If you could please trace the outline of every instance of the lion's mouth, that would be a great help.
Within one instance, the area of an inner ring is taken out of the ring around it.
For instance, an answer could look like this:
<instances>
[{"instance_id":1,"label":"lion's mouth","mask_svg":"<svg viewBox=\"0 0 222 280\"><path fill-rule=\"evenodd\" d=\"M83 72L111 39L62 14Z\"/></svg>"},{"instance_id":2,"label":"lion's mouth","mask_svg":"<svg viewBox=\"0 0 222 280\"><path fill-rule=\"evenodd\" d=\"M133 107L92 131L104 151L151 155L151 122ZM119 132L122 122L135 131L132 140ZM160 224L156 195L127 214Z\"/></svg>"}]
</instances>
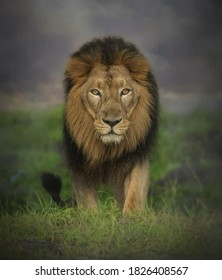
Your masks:
<instances>
[{"instance_id":1,"label":"lion's mouth","mask_svg":"<svg viewBox=\"0 0 222 280\"><path fill-rule=\"evenodd\" d=\"M109 132L105 135L114 135L121 136L121 134L116 133L113 129L112 127L110 131L111 132Z\"/></svg>"},{"instance_id":2,"label":"lion's mouth","mask_svg":"<svg viewBox=\"0 0 222 280\"><path fill-rule=\"evenodd\" d=\"M112 130L106 134L101 135L100 137L103 143L106 144L119 144L123 139L123 135L118 134L116 133Z\"/></svg>"}]
</instances>

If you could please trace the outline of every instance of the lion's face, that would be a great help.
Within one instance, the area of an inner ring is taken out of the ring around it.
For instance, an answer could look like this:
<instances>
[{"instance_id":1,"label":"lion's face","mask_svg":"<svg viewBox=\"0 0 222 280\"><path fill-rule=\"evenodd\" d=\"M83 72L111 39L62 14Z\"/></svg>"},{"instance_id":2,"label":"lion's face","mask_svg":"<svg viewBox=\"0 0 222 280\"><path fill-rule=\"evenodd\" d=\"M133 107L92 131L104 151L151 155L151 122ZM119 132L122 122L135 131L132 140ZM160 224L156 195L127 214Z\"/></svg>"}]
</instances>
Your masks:
<instances>
[{"instance_id":1,"label":"lion's face","mask_svg":"<svg viewBox=\"0 0 222 280\"><path fill-rule=\"evenodd\" d=\"M69 85L74 82L68 93L65 106L65 119L67 127L72 138L79 149L83 151L88 163L92 166L108 160L120 157L123 154L134 150L144 142L152 125L151 116L153 105L153 98L148 89L147 76L149 69L149 65L141 58L136 58L131 61L131 57L124 64L115 63L117 64L108 65L96 62L92 65L73 57L67 67L67 76L71 82Z\"/></svg>"},{"instance_id":2,"label":"lion's face","mask_svg":"<svg viewBox=\"0 0 222 280\"><path fill-rule=\"evenodd\" d=\"M85 84L81 88L80 93L81 99L85 108L93 119L96 135L100 138L103 143L108 144L114 143L118 144L126 138L127 139L128 130L130 129L130 121L129 119L138 101L139 97L138 84L134 81L133 81L127 68L122 65L118 65L107 67L103 65L99 65L92 70Z\"/></svg>"}]
</instances>

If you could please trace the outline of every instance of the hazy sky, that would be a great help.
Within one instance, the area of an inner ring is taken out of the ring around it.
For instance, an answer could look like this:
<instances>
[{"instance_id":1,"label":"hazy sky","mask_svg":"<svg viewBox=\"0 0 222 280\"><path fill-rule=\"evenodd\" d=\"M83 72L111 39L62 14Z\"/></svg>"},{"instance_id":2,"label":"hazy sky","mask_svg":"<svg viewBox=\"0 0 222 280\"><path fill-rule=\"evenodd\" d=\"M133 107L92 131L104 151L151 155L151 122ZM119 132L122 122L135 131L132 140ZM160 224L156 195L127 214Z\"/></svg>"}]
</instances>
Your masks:
<instances>
[{"instance_id":1,"label":"hazy sky","mask_svg":"<svg viewBox=\"0 0 222 280\"><path fill-rule=\"evenodd\" d=\"M114 0L110 1L102 0L11 0L6 1L0 0L0 30L1 34L0 43L0 93L24 93L29 95L41 92L53 91L58 92L62 91L62 82L65 65L70 54L75 51L85 42L95 37L106 35L119 35L130 41L134 42L139 48L150 60L160 88L164 90L182 93L212 93L221 92L222 52L222 1L210 0L168 0Z\"/></svg>"}]
</instances>

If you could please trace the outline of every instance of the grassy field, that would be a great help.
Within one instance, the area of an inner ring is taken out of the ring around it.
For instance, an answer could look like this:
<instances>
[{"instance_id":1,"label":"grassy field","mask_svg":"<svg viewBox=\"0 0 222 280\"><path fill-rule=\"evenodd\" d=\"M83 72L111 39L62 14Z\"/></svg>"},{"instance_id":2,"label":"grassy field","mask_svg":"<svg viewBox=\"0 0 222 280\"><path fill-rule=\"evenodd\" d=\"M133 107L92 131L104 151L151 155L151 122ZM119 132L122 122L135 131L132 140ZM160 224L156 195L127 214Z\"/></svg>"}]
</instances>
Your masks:
<instances>
[{"instance_id":1,"label":"grassy field","mask_svg":"<svg viewBox=\"0 0 222 280\"><path fill-rule=\"evenodd\" d=\"M63 158L62 135L62 107L58 107L45 111L38 111L0 112L0 254L2 259L222 259L222 253L222 194L221 175L222 165L221 122L218 114L195 113L188 116L176 116L165 113L161 114L160 129L156 150L152 157L151 180L150 193L146 210L142 213L123 217L112 198L112 192L104 187L100 190L100 207L98 212L94 213L85 209L68 209L62 210L57 208L42 188L40 182L40 175L42 171L47 170L61 176L63 183L62 198L67 200L70 196L70 177Z\"/></svg>"}]
</instances>

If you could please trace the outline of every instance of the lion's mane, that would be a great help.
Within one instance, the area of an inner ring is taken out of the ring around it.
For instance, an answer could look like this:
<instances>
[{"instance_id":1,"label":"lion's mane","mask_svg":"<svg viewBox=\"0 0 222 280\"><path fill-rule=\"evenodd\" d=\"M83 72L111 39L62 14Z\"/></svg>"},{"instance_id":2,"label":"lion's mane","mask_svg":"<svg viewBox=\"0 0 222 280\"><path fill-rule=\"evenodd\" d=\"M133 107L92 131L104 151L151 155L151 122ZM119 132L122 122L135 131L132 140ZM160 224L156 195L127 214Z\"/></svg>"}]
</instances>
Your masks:
<instances>
[{"instance_id":1,"label":"lion's mane","mask_svg":"<svg viewBox=\"0 0 222 280\"><path fill-rule=\"evenodd\" d=\"M73 170L77 170L84 169L84 171L95 169L100 176L105 174L107 169L107 165L112 165L114 170L114 166L118 166L118 163L125 164L125 169L129 169L135 161L141 160L149 154L155 139L158 123L158 93L156 83L148 62L133 44L124 41L123 39L114 37L107 37L93 40L83 45L77 52L73 53L70 59L66 70L64 83L66 96L64 127L64 142L69 166ZM73 94L78 87L85 83L91 70L99 63L108 67L112 65L124 65L129 71L133 80L137 82L141 87L146 89L146 102L140 101L134 110L133 115L134 126L135 130L130 137L130 140L121 145L105 145L98 140L93 133L93 122L90 115L86 112L78 95ZM72 92L72 101L69 100L70 96L70 92ZM143 135L143 137L138 136Z\"/></svg>"}]
</instances>

